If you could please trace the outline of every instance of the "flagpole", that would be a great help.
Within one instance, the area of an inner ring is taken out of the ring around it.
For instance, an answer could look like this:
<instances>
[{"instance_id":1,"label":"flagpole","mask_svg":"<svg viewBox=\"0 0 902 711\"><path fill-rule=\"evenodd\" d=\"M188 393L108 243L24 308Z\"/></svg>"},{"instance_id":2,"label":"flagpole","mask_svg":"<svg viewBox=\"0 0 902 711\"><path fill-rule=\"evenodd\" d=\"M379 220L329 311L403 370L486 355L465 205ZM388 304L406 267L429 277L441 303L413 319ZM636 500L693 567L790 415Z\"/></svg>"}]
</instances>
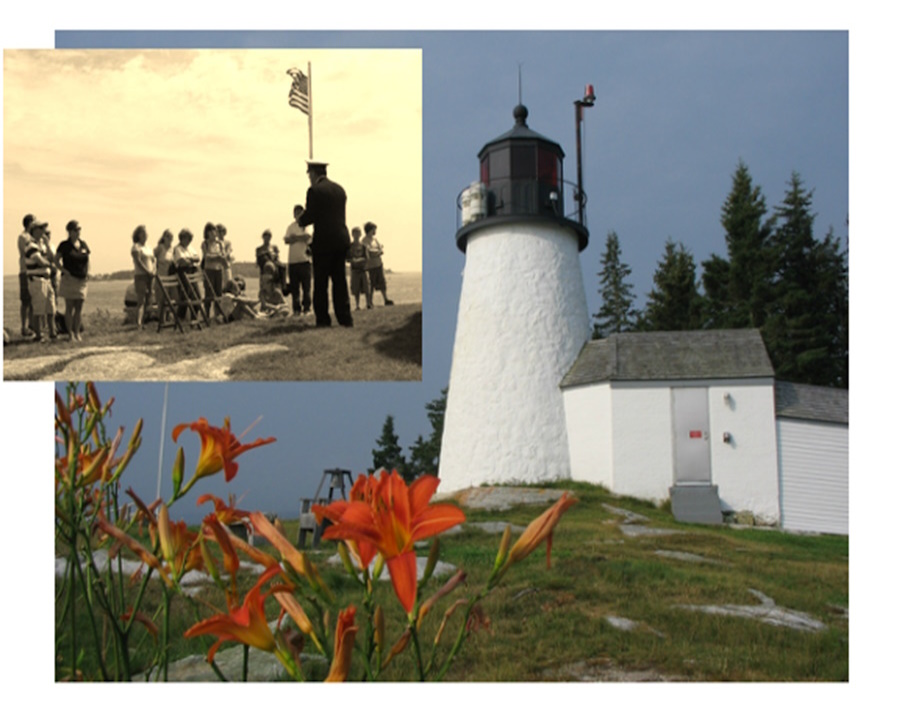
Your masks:
<instances>
[{"instance_id":1,"label":"flagpole","mask_svg":"<svg viewBox=\"0 0 902 711\"><path fill-rule=\"evenodd\" d=\"M157 497L159 500L161 493L162 470L164 443L165 437L168 396L169 383L166 381L164 389L164 395L162 411L162 419L158 466Z\"/></svg>"},{"instance_id":2,"label":"flagpole","mask_svg":"<svg viewBox=\"0 0 902 711\"><path fill-rule=\"evenodd\" d=\"M309 144L309 159L313 160L313 111L312 88L312 71L311 64L308 60L308 122Z\"/></svg>"}]
</instances>

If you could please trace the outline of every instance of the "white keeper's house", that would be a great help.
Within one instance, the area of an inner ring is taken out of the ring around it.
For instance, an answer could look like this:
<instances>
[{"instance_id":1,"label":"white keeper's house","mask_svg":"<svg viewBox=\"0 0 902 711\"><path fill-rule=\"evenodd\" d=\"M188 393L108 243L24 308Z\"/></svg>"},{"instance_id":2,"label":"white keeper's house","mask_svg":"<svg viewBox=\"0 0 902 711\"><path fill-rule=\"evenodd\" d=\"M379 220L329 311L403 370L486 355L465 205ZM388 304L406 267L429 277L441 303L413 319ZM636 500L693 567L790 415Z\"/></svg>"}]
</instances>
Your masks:
<instances>
[{"instance_id":1,"label":"white keeper's house","mask_svg":"<svg viewBox=\"0 0 902 711\"><path fill-rule=\"evenodd\" d=\"M728 513L745 514L758 523L778 524L788 529L848 534L848 391L834 388L799 385L776 381L763 341L756 329L741 330L623 333L587 343L560 384L564 403L572 479L602 484L612 492L660 502L670 498L675 516L684 520L718 523Z\"/></svg>"},{"instance_id":2,"label":"white keeper's house","mask_svg":"<svg viewBox=\"0 0 902 711\"><path fill-rule=\"evenodd\" d=\"M848 391L778 382L759 332L753 330L623 333L592 341L578 255L588 243L580 169L576 187L563 180L563 151L559 144L528 128L526 106L514 108L515 127L486 144L479 153L480 177L460 194L457 247L466 254L439 464L440 491L447 492L493 483L539 484L551 480L569 479L598 483L615 493L661 502L669 499L677 520L722 523L725 516L797 530L848 534ZM578 128L582 110L595 102L591 84L576 105ZM577 208L568 211L565 197L573 195Z\"/></svg>"}]
</instances>

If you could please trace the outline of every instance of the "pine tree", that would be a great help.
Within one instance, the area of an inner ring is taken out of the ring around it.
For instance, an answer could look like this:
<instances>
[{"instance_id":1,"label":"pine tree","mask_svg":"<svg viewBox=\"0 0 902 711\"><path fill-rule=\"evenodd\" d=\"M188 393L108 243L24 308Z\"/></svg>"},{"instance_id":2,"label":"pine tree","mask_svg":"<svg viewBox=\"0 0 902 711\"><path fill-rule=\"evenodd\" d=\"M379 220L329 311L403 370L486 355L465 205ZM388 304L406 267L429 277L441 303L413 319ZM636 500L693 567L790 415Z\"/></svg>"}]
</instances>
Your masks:
<instances>
[{"instance_id":1,"label":"pine tree","mask_svg":"<svg viewBox=\"0 0 902 711\"><path fill-rule=\"evenodd\" d=\"M659 263L653 279L655 287L648 295L646 308L639 321L639 329L646 331L687 330L699 328L701 323L701 301L696 284L695 265L694 259L682 243L676 244L668 238L663 259Z\"/></svg>"},{"instance_id":2,"label":"pine tree","mask_svg":"<svg viewBox=\"0 0 902 711\"><path fill-rule=\"evenodd\" d=\"M814 216L811 211L813 191L806 191L798 173L793 172L783 202L777 210L778 226L775 236L776 248L777 282L768 318L762 330L778 378L804 383L848 386L848 274L846 257L831 229L824 241L817 241L813 234Z\"/></svg>"},{"instance_id":3,"label":"pine tree","mask_svg":"<svg viewBox=\"0 0 902 711\"><path fill-rule=\"evenodd\" d=\"M601 258L602 271L597 274L601 279L599 291L602 297L602 305L594 316L593 338L603 338L612 333L618 333L635 329L637 314L633 306L634 301L633 286L625 280L631 273L631 268L621 262L621 250L616 232L610 231L607 236L605 251Z\"/></svg>"},{"instance_id":4,"label":"pine tree","mask_svg":"<svg viewBox=\"0 0 902 711\"><path fill-rule=\"evenodd\" d=\"M396 469L408 481L406 462L396 433L395 433L393 416L388 415L383 425L381 436L377 441L377 449L372 450L373 460L373 466L376 470L383 468L389 471Z\"/></svg>"},{"instance_id":5,"label":"pine tree","mask_svg":"<svg viewBox=\"0 0 902 711\"><path fill-rule=\"evenodd\" d=\"M433 430L426 440L421 434L410 448L409 468L415 476L424 473L434 474L438 472L448 388L446 386L441 392L440 397L427 403L426 408L428 418Z\"/></svg>"},{"instance_id":6,"label":"pine tree","mask_svg":"<svg viewBox=\"0 0 902 711\"><path fill-rule=\"evenodd\" d=\"M772 297L771 290L775 265L772 243L773 220L766 217L767 209L760 187L754 185L747 166L741 160L733 176L732 189L721 209L721 224L724 229L728 256L726 261L716 256L702 263L702 282L705 292L703 309L705 325L712 328L760 328L765 321L767 305Z\"/></svg>"}]
</instances>

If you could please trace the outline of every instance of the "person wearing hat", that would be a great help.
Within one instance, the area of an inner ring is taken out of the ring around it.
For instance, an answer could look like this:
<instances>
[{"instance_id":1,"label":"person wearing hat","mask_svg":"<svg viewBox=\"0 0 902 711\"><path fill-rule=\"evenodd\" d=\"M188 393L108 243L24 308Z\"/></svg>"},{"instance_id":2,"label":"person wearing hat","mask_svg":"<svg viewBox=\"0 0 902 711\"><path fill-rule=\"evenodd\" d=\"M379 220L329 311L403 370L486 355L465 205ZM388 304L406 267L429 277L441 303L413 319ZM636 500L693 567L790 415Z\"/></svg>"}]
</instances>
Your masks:
<instances>
[{"instance_id":1,"label":"person wearing hat","mask_svg":"<svg viewBox=\"0 0 902 711\"><path fill-rule=\"evenodd\" d=\"M26 338L34 337L33 324L33 317L26 266L26 258L25 254L30 238L29 227L35 219L34 215L29 213L23 217L23 231L18 235L17 245L19 256L19 287L20 303L21 335Z\"/></svg>"},{"instance_id":2,"label":"person wearing hat","mask_svg":"<svg viewBox=\"0 0 902 711\"><path fill-rule=\"evenodd\" d=\"M81 320L84 301L86 297L90 249L81 238L81 227L77 220L72 219L66 224L67 239L60 243L56 253L61 269L60 294L65 301L65 322L69 340L81 341Z\"/></svg>"},{"instance_id":3,"label":"person wearing hat","mask_svg":"<svg viewBox=\"0 0 902 711\"><path fill-rule=\"evenodd\" d=\"M307 171L310 183L307 193L305 210L297 220L299 226L313 225L313 241L311 246L313 261L313 306L317 326L331 326L331 321L328 311L328 288L331 280L333 310L340 325L348 327L353 326L345 267L346 254L351 241L346 222L346 193L342 187L327 177L327 164L308 161Z\"/></svg>"},{"instance_id":4,"label":"person wearing hat","mask_svg":"<svg viewBox=\"0 0 902 711\"><path fill-rule=\"evenodd\" d=\"M54 318L55 311L54 304L55 295L51 278L53 266L53 256L47 253L46 238L47 223L34 219L29 226L29 240L25 250L25 265L33 316L32 322L36 341L46 342L46 338L42 335L42 326L46 322L48 334L52 340L56 337Z\"/></svg>"},{"instance_id":5,"label":"person wearing hat","mask_svg":"<svg viewBox=\"0 0 902 711\"><path fill-rule=\"evenodd\" d=\"M312 235L297 222L304 212L304 207L296 204L293 209L294 220L287 227L284 241L288 246L288 292L291 296L293 313L296 316L309 313L311 306L311 247Z\"/></svg>"}]
</instances>

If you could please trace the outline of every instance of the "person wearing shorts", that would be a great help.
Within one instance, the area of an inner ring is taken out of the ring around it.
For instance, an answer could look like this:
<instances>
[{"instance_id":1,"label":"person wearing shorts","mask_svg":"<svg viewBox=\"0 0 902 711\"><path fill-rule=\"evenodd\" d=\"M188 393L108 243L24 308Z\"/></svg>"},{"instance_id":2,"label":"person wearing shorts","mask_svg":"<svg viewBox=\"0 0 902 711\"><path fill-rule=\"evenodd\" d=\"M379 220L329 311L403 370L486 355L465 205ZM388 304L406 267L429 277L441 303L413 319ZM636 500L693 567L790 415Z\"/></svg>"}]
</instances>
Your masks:
<instances>
[{"instance_id":1,"label":"person wearing shorts","mask_svg":"<svg viewBox=\"0 0 902 711\"><path fill-rule=\"evenodd\" d=\"M366 266L369 281L368 304L372 305L372 296L374 291L381 291L385 306L395 304L387 296L387 287L382 260L383 248L375 237L377 226L372 222L368 222L364 225L365 235L361 243L365 246L367 255Z\"/></svg>"},{"instance_id":2,"label":"person wearing shorts","mask_svg":"<svg viewBox=\"0 0 902 711\"><path fill-rule=\"evenodd\" d=\"M25 251L30 240L29 227L36 217L29 213L23 217L23 231L18 237L17 243L19 256L19 289L20 303L21 335L27 339L35 336L32 326L33 317L27 276Z\"/></svg>"},{"instance_id":3,"label":"person wearing shorts","mask_svg":"<svg viewBox=\"0 0 902 711\"><path fill-rule=\"evenodd\" d=\"M49 337L54 340L56 336L54 317L55 311L54 306L55 294L52 283L51 274L53 263L53 256L47 254L45 237L47 224L34 219L29 227L29 240L25 250L25 259L26 275L33 316L32 322L36 341L47 341L41 331L46 322Z\"/></svg>"},{"instance_id":4,"label":"person wearing shorts","mask_svg":"<svg viewBox=\"0 0 902 711\"><path fill-rule=\"evenodd\" d=\"M365 295L367 309L372 309L372 301L366 269L366 260L367 256L366 249L360 241L361 229L355 226L352 230L352 242L349 247L347 259L350 264L350 286L351 292L355 299L355 310L360 310L360 297L361 293Z\"/></svg>"},{"instance_id":5,"label":"person wearing shorts","mask_svg":"<svg viewBox=\"0 0 902 711\"><path fill-rule=\"evenodd\" d=\"M147 232L144 225L139 225L133 232L133 246L131 252L134 268L134 279L138 304L137 311L137 324L139 329L143 329L152 298L153 277L155 273L156 261L153 251L147 244Z\"/></svg>"},{"instance_id":6,"label":"person wearing shorts","mask_svg":"<svg viewBox=\"0 0 902 711\"><path fill-rule=\"evenodd\" d=\"M68 237L57 247L57 258L61 266L60 295L65 301L65 323L69 340L81 341L81 321L83 306L87 291L87 280L90 250L88 246L81 238L81 227L77 220L70 220L66 226Z\"/></svg>"}]
</instances>

